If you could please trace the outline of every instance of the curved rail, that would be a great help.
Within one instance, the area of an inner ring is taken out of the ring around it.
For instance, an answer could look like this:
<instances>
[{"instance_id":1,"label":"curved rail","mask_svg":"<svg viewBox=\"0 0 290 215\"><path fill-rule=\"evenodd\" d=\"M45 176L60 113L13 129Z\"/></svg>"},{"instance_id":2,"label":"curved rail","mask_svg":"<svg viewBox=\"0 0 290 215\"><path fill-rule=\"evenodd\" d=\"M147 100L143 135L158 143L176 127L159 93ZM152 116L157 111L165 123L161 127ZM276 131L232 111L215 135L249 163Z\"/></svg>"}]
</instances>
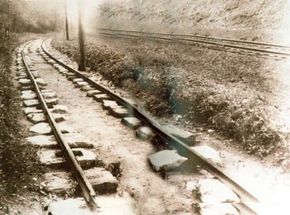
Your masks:
<instances>
[{"instance_id":1,"label":"curved rail","mask_svg":"<svg viewBox=\"0 0 290 215\"><path fill-rule=\"evenodd\" d=\"M41 93L40 89L25 60L25 56L23 51L26 46L30 44L28 42L23 49L21 53L22 59L22 61L29 76L32 82L39 101L45 116L49 123L52 129L52 131L57 141L60 145L63 154L70 167L74 177L78 183L82 191L84 197L86 201L89 205L91 209L95 210L98 208L94 198L96 195L94 190L93 189L91 184L86 177L81 167L76 159L74 154L67 142L66 142L53 117L49 110L44 98Z\"/></svg>"},{"instance_id":2,"label":"curved rail","mask_svg":"<svg viewBox=\"0 0 290 215\"><path fill-rule=\"evenodd\" d=\"M280 45L276 44L264 43L248 41L228 39L222 38L202 36L192 35L175 34L146 32L136 31L118 30L99 28L97 33L101 35L114 36L128 37L139 38L143 38L168 41L173 42L185 43L192 45L197 44L195 43L206 45L210 45L215 46L219 48L225 48L242 50L249 51L261 54L268 54L281 56L286 57L290 57L290 48L289 46ZM285 51L286 48L289 52Z\"/></svg>"},{"instance_id":3,"label":"curved rail","mask_svg":"<svg viewBox=\"0 0 290 215\"><path fill-rule=\"evenodd\" d=\"M257 214L256 209L259 203L259 200L249 192L223 172L220 168L210 161L208 160L195 150L171 134L166 132L157 122L152 119L135 105L117 95L107 88L98 84L80 72L69 66L57 59L46 49L45 44L48 40L42 43L42 49L49 57L72 73L88 82L92 86L99 90L108 95L122 105L126 107L131 110L133 115L138 118L142 121L148 126L152 128L156 134L169 144L168 145L176 149L181 155L186 156L190 160L198 164L220 180L223 183L234 191L241 199L241 203L234 204L239 209L247 212L247 214Z\"/></svg>"}]
</instances>

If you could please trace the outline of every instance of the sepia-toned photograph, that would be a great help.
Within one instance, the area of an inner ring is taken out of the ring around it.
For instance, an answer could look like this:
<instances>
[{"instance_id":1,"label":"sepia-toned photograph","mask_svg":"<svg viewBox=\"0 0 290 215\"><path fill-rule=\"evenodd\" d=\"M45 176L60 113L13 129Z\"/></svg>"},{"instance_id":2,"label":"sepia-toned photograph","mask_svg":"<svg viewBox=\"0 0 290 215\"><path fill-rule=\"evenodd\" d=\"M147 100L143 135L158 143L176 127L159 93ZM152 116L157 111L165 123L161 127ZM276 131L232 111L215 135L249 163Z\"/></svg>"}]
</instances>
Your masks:
<instances>
[{"instance_id":1,"label":"sepia-toned photograph","mask_svg":"<svg viewBox=\"0 0 290 215\"><path fill-rule=\"evenodd\" d=\"M290 0L0 0L0 215L290 215Z\"/></svg>"}]
</instances>

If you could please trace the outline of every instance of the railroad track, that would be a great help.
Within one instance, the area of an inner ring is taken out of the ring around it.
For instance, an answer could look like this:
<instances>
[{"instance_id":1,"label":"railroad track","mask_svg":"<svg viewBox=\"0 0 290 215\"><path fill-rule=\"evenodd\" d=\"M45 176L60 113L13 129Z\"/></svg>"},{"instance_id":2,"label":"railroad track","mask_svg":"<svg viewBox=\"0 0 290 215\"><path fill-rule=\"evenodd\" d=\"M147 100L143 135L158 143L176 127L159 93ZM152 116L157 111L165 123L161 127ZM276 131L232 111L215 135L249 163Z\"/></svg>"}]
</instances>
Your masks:
<instances>
[{"instance_id":1,"label":"railroad track","mask_svg":"<svg viewBox=\"0 0 290 215\"><path fill-rule=\"evenodd\" d=\"M26 43L21 52L22 62L25 69L27 73L29 79L30 79L33 86L33 90L36 94L42 110L52 130L52 132L57 141L68 164L75 179L78 183L79 187L81 188L82 194L88 205L92 210L97 210L98 207L95 198L96 194L91 184L85 175L83 170L76 158L71 148L65 139L52 114L49 108L46 100L43 95L41 88L38 84L35 76L31 71L30 67L30 63L28 63L26 59L27 55L23 53L31 43Z\"/></svg>"},{"instance_id":2,"label":"railroad track","mask_svg":"<svg viewBox=\"0 0 290 215\"><path fill-rule=\"evenodd\" d=\"M204 157L185 143L171 134L166 131L155 121L148 116L145 112L141 110L133 103L124 99L111 91L111 90L97 83L82 73L67 65L56 58L50 53L46 47L49 41L45 41L42 45L42 50L52 59L70 72L75 74L78 77L89 83L89 85L107 95L112 99L125 108L130 110L131 114L141 120L143 124L151 128L154 132L159 138L157 138L167 144L168 147L176 149L180 155L187 157L190 160L196 163L216 177L223 183L231 189L240 197L241 201L240 203L235 204L235 207L242 211L246 214L258 214L256 207L258 206L259 200L249 192L237 183L224 173L220 168Z\"/></svg>"},{"instance_id":3,"label":"railroad track","mask_svg":"<svg viewBox=\"0 0 290 215\"><path fill-rule=\"evenodd\" d=\"M61 73L71 78L68 80L73 80L80 79L87 84L89 88L99 91L104 95L106 99L114 100L119 105L130 112L130 116L134 116L140 120L142 124L152 129L157 140L165 144L166 148L174 149L182 156L186 157L190 161L204 169L214 176L238 195L240 201L233 204L242 214L259 214L258 209L260 203L258 199L223 172L217 165L204 157L204 156L181 140L167 131L138 107L135 103L121 97L108 88L99 84L86 76L86 74L78 71L54 56L48 48L50 40L42 41L41 47L41 51L47 62L63 71ZM69 165L75 179L81 188L82 194L90 209L97 211L98 207L98 202L95 201L96 194L91 183L87 178L83 170L69 145L66 141L55 120L48 106L47 101L44 97L41 87L38 84L37 79L34 75L34 71L30 65L30 60L26 51L31 43L27 43L21 51L20 55L22 60L19 64L23 64L28 76L31 81L33 87L33 91L36 93L38 100L47 120L67 162Z\"/></svg>"},{"instance_id":4,"label":"railroad track","mask_svg":"<svg viewBox=\"0 0 290 215\"><path fill-rule=\"evenodd\" d=\"M214 37L193 35L179 34L175 34L147 32L135 31L119 30L99 28L97 29L97 33L104 36L111 36L131 38L140 39L150 39L170 42L174 42L191 45L195 46L200 45L204 47L219 50L226 51L243 54L254 54L260 56L282 58L290 58L290 47L288 46L268 43L257 42L242 40L238 40L222 38Z\"/></svg>"}]
</instances>

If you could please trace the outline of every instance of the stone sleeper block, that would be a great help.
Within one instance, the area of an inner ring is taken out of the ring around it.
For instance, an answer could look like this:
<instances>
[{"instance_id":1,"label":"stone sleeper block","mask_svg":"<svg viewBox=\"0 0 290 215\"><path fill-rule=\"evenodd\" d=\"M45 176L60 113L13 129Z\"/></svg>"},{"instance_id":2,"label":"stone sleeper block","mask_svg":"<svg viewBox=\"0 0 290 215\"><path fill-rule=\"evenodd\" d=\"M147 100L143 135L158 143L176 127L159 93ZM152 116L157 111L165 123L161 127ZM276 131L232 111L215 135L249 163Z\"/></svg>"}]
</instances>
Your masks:
<instances>
[{"instance_id":1,"label":"stone sleeper block","mask_svg":"<svg viewBox=\"0 0 290 215\"><path fill-rule=\"evenodd\" d=\"M149 156L148 158L154 170L158 171L163 170L168 170L173 169L178 167L188 159L186 158L181 156L174 150L163 150Z\"/></svg>"},{"instance_id":2,"label":"stone sleeper block","mask_svg":"<svg viewBox=\"0 0 290 215\"><path fill-rule=\"evenodd\" d=\"M151 128L150 127L142 126L144 127L140 127L136 132L136 136L140 139L145 140L149 140L153 139L153 138L155 135Z\"/></svg>"},{"instance_id":3,"label":"stone sleeper block","mask_svg":"<svg viewBox=\"0 0 290 215\"><path fill-rule=\"evenodd\" d=\"M55 92L42 92L43 97L46 99L53 99L57 97L57 96Z\"/></svg>"},{"instance_id":4,"label":"stone sleeper block","mask_svg":"<svg viewBox=\"0 0 290 215\"><path fill-rule=\"evenodd\" d=\"M45 149L38 151L38 156L41 163L49 167L54 168L61 168L65 166L66 165L66 161L62 155L62 154L61 150L48 150L50 149L44 150ZM97 158L94 152L80 148L75 148L71 150L75 153L79 154L81 154L76 156L76 158L78 162L83 169L87 169L98 166L100 165L100 161Z\"/></svg>"},{"instance_id":5,"label":"stone sleeper block","mask_svg":"<svg viewBox=\"0 0 290 215\"><path fill-rule=\"evenodd\" d=\"M54 113L63 114L68 112L68 110L67 106L61 105L55 105L53 109L52 108L52 113Z\"/></svg>"},{"instance_id":6,"label":"stone sleeper block","mask_svg":"<svg viewBox=\"0 0 290 215\"><path fill-rule=\"evenodd\" d=\"M200 193L200 198L201 202L208 204L227 203L238 203L240 200L238 196L229 188L218 180L216 179L200 179L198 185L197 190L196 192Z\"/></svg>"},{"instance_id":7,"label":"stone sleeper block","mask_svg":"<svg viewBox=\"0 0 290 215\"><path fill-rule=\"evenodd\" d=\"M113 117L121 118L129 116L129 111L126 109L122 107L118 107L116 108L109 108L109 111L110 115L115 116Z\"/></svg>"},{"instance_id":8,"label":"stone sleeper block","mask_svg":"<svg viewBox=\"0 0 290 215\"><path fill-rule=\"evenodd\" d=\"M22 86L28 86L32 84L31 80L29 79L19 79L19 84Z\"/></svg>"},{"instance_id":9,"label":"stone sleeper block","mask_svg":"<svg viewBox=\"0 0 290 215\"><path fill-rule=\"evenodd\" d=\"M47 84L44 80L40 78L36 78L35 80L38 85L41 86L47 86Z\"/></svg>"},{"instance_id":10,"label":"stone sleeper block","mask_svg":"<svg viewBox=\"0 0 290 215\"><path fill-rule=\"evenodd\" d=\"M35 136L27 137L26 139L28 143L29 144L40 147L47 148L56 148L58 147L58 143L56 141L54 136L42 135L37 135L39 136Z\"/></svg>"},{"instance_id":11,"label":"stone sleeper block","mask_svg":"<svg viewBox=\"0 0 290 215\"><path fill-rule=\"evenodd\" d=\"M86 82L77 82L76 85L78 87L84 87L82 86L90 85Z\"/></svg>"},{"instance_id":12,"label":"stone sleeper block","mask_svg":"<svg viewBox=\"0 0 290 215\"><path fill-rule=\"evenodd\" d=\"M196 142L196 136L195 134L184 130L174 126L168 125L170 126L163 126L164 130L165 130L174 136L187 144L191 146L195 144Z\"/></svg>"},{"instance_id":13,"label":"stone sleeper block","mask_svg":"<svg viewBox=\"0 0 290 215\"><path fill-rule=\"evenodd\" d=\"M28 118L31 122L35 123L44 122L46 121L46 118L44 114L42 113L31 113L27 115Z\"/></svg>"},{"instance_id":14,"label":"stone sleeper block","mask_svg":"<svg viewBox=\"0 0 290 215\"><path fill-rule=\"evenodd\" d=\"M68 133L63 135L65 140L70 146L70 147L75 148L93 148L93 144L92 144L87 141L86 141L84 137L77 133Z\"/></svg>"},{"instance_id":15,"label":"stone sleeper block","mask_svg":"<svg viewBox=\"0 0 290 215\"><path fill-rule=\"evenodd\" d=\"M109 96L105 94L95 94L97 95L93 95L94 100L98 101L99 102L105 99L109 99Z\"/></svg>"},{"instance_id":16,"label":"stone sleeper block","mask_svg":"<svg viewBox=\"0 0 290 215\"><path fill-rule=\"evenodd\" d=\"M72 83L83 82L85 81L81 78L76 78L72 80L74 82Z\"/></svg>"},{"instance_id":17,"label":"stone sleeper block","mask_svg":"<svg viewBox=\"0 0 290 215\"><path fill-rule=\"evenodd\" d=\"M116 101L110 100L105 100L105 98L102 102L102 105L104 109L115 108L116 108L120 107Z\"/></svg>"},{"instance_id":18,"label":"stone sleeper block","mask_svg":"<svg viewBox=\"0 0 290 215\"><path fill-rule=\"evenodd\" d=\"M42 181L41 185L43 190L51 194L56 194L62 196L68 195L66 194L68 193L75 193L75 189L77 185L77 181L73 180L71 173L65 172L53 172L51 173L45 173L43 177L42 176Z\"/></svg>"},{"instance_id":19,"label":"stone sleeper block","mask_svg":"<svg viewBox=\"0 0 290 215\"><path fill-rule=\"evenodd\" d=\"M223 162L220 156L219 152L212 148L208 146L196 146L191 148L193 149L204 157L208 160L209 160L216 165L220 167L223 167Z\"/></svg>"},{"instance_id":20,"label":"stone sleeper block","mask_svg":"<svg viewBox=\"0 0 290 215\"><path fill-rule=\"evenodd\" d=\"M101 94L102 92L98 90L91 90L87 92L87 96L90 97L91 97L96 94Z\"/></svg>"},{"instance_id":21,"label":"stone sleeper block","mask_svg":"<svg viewBox=\"0 0 290 215\"><path fill-rule=\"evenodd\" d=\"M135 129L141 126L141 122L138 118L134 117L126 117L122 119L121 122L128 127L132 129Z\"/></svg>"},{"instance_id":22,"label":"stone sleeper block","mask_svg":"<svg viewBox=\"0 0 290 215\"><path fill-rule=\"evenodd\" d=\"M81 90L86 92L92 90L94 90L94 88L88 85L84 85L86 86L81 87Z\"/></svg>"},{"instance_id":23,"label":"stone sleeper block","mask_svg":"<svg viewBox=\"0 0 290 215\"><path fill-rule=\"evenodd\" d=\"M26 90L32 90L35 88L31 85L27 86L21 86L20 90L21 88L21 91Z\"/></svg>"},{"instance_id":24,"label":"stone sleeper block","mask_svg":"<svg viewBox=\"0 0 290 215\"><path fill-rule=\"evenodd\" d=\"M53 114L53 119L54 117L55 122L58 122L56 123L66 121L66 117L64 115L60 114Z\"/></svg>"},{"instance_id":25,"label":"stone sleeper block","mask_svg":"<svg viewBox=\"0 0 290 215\"><path fill-rule=\"evenodd\" d=\"M23 102L25 107L33 107L40 106L40 104L38 100L36 99L32 99L30 100L24 100Z\"/></svg>"},{"instance_id":26,"label":"stone sleeper block","mask_svg":"<svg viewBox=\"0 0 290 215\"><path fill-rule=\"evenodd\" d=\"M57 105L58 104L58 100L55 98L51 98L53 99L45 99L45 101L48 107L53 107L53 105Z\"/></svg>"},{"instance_id":27,"label":"stone sleeper block","mask_svg":"<svg viewBox=\"0 0 290 215\"><path fill-rule=\"evenodd\" d=\"M46 134L50 134L52 131L52 130L49 124L47 123L42 123L44 122L36 124L30 128L30 132L34 133L35 134L42 134L42 135Z\"/></svg>"},{"instance_id":28,"label":"stone sleeper block","mask_svg":"<svg viewBox=\"0 0 290 215\"><path fill-rule=\"evenodd\" d=\"M21 95L21 99L26 100L36 99L37 97L38 96L34 93L26 93Z\"/></svg>"},{"instance_id":29,"label":"stone sleeper block","mask_svg":"<svg viewBox=\"0 0 290 215\"><path fill-rule=\"evenodd\" d=\"M25 109L24 107L24 112L26 115L32 113L40 113L44 112L40 109L38 109L34 107L26 107Z\"/></svg>"},{"instance_id":30,"label":"stone sleeper block","mask_svg":"<svg viewBox=\"0 0 290 215\"><path fill-rule=\"evenodd\" d=\"M87 170L84 171L85 176L86 176L92 185L95 191L99 194L103 194L116 193L117 191L118 186L118 182L116 178L108 171L103 168L97 167Z\"/></svg>"}]
</instances>

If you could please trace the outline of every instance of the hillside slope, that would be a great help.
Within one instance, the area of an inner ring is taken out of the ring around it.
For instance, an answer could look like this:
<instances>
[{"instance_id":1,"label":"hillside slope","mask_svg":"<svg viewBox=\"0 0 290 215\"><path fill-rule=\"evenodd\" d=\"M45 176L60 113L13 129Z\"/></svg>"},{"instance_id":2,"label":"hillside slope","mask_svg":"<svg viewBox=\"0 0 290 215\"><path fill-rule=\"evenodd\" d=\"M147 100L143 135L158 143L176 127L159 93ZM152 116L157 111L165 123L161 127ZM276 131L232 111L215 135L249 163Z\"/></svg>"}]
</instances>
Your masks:
<instances>
[{"instance_id":1,"label":"hillside slope","mask_svg":"<svg viewBox=\"0 0 290 215\"><path fill-rule=\"evenodd\" d=\"M224 36L225 32L230 37L236 37L248 39L266 39L270 40L274 38L273 31L281 35L285 34L285 30L289 30L290 15L287 14L290 8L290 0L278 0L274 1L268 0L233 0L229 1L223 0L219 1L211 0L196 0L192 1L186 0L162 0L158 1L148 0L107 0L99 3L99 8L98 27L106 27L118 29L126 29L165 32L177 32L205 34L219 36ZM281 38L279 39L283 42L286 42Z\"/></svg>"}]
</instances>

